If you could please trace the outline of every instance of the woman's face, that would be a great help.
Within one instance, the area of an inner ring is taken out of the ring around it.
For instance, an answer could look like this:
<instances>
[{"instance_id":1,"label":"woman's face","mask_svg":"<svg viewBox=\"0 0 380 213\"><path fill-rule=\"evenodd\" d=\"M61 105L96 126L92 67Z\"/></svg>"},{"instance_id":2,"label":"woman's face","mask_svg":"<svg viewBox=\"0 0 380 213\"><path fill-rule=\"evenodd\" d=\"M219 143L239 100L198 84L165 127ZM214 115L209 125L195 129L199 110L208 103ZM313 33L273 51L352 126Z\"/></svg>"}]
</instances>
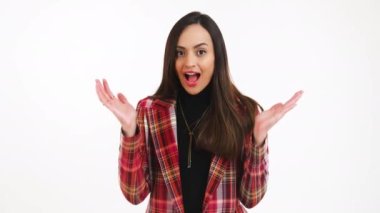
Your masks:
<instances>
[{"instance_id":1,"label":"woman's face","mask_svg":"<svg viewBox=\"0 0 380 213\"><path fill-rule=\"evenodd\" d=\"M186 27L181 34L178 41L176 53L177 54L176 59L175 65L177 74L179 79L182 86L189 94L194 95L199 93L210 83L214 70L214 63L215 59L214 54L214 50L212 40L208 31L198 24L193 24Z\"/></svg>"}]
</instances>

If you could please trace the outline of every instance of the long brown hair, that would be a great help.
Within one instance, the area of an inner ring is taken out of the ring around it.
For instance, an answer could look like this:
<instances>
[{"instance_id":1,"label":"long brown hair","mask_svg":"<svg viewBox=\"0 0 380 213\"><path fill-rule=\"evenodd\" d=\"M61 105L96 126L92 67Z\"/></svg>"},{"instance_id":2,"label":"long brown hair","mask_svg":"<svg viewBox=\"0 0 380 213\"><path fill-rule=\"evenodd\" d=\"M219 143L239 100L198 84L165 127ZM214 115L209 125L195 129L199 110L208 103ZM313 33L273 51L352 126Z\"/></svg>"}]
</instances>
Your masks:
<instances>
[{"instance_id":1,"label":"long brown hair","mask_svg":"<svg viewBox=\"0 0 380 213\"><path fill-rule=\"evenodd\" d=\"M180 34L188 26L192 24L199 24L208 31L212 39L215 55L215 63L213 76L210 82L211 86L211 95L210 108L203 121L199 124L197 137L196 140L197 146L216 154L227 158L234 159L240 155L242 151L244 138L249 133L251 133L254 125L254 119L258 106L257 102L239 92L232 82L230 76L226 49L222 34L218 26L208 15L197 12L191 12L180 19L173 27L168 36L165 50L163 72L162 82L153 97L161 99L176 99L178 90L181 85L175 70L176 52L176 48Z\"/></svg>"}]
</instances>

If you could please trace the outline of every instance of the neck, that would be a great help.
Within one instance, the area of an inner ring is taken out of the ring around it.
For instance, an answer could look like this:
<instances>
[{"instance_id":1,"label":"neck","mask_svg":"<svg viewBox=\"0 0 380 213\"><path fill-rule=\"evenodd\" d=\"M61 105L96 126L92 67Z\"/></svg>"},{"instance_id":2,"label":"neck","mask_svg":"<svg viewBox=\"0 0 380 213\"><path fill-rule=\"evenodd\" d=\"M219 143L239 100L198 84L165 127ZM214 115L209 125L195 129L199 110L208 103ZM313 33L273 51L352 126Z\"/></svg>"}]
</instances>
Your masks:
<instances>
[{"instance_id":1,"label":"neck","mask_svg":"<svg viewBox=\"0 0 380 213\"><path fill-rule=\"evenodd\" d=\"M200 118L203 113L207 108L210 104L211 100L211 88L210 83L206 88L199 93L195 95L192 95L188 93L181 87L179 90L177 100L180 101L182 107L185 115L189 122L190 123Z\"/></svg>"},{"instance_id":2,"label":"neck","mask_svg":"<svg viewBox=\"0 0 380 213\"><path fill-rule=\"evenodd\" d=\"M210 103L211 99L211 85L209 84L200 92L198 94L192 95L186 92L186 90L181 86L180 86L178 94L178 98L182 101L181 102L184 106L195 105L203 105L207 107Z\"/></svg>"}]
</instances>

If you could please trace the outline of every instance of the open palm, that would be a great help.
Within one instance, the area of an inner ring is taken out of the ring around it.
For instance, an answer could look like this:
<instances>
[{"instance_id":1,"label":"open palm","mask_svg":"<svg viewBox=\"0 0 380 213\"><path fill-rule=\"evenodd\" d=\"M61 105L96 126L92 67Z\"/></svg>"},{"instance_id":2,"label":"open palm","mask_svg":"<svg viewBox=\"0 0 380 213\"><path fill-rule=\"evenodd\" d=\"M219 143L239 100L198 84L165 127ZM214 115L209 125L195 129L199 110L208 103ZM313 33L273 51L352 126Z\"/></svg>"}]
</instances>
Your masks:
<instances>
[{"instance_id":1,"label":"open palm","mask_svg":"<svg viewBox=\"0 0 380 213\"><path fill-rule=\"evenodd\" d=\"M103 78L103 84L96 78L96 91L99 99L103 104L106 107L114 114L121 124L124 131L130 136L134 135L136 128L136 119L137 113L133 106L128 102L126 98L122 93L118 93L116 98L110 89L107 81Z\"/></svg>"},{"instance_id":2,"label":"open palm","mask_svg":"<svg viewBox=\"0 0 380 213\"><path fill-rule=\"evenodd\" d=\"M301 97L303 93L302 89L293 95L293 97L288 100L285 104L281 103L278 103L274 105L269 109L262 112L255 117L255 124L254 133L256 142L262 143L266 137L268 132L286 113L295 107L297 102Z\"/></svg>"}]
</instances>

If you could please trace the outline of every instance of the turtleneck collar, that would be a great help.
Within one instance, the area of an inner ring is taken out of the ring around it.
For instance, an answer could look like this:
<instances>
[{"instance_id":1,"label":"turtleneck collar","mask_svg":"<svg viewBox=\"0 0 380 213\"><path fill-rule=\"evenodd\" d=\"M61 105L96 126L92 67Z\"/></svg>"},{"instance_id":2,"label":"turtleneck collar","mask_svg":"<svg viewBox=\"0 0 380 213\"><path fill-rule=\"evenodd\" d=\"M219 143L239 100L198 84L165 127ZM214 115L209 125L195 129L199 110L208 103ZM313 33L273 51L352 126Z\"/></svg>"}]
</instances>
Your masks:
<instances>
[{"instance_id":1,"label":"turtleneck collar","mask_svg":"<svg viewBox=\"0 0 380 213\"><path fill-rule=\"evenodd\" d=\"M177 99L180 99L181 103L183 106L183 108L187 108L191 106L193 107L197 105L202 109L206 107L210 104L211 100L211 83L209 83L200 93L193 95L190 94L186 92L186 90L181 86L180 86Z\"/></svg>"},{"instance_id":2,"label":"turtleneck collar","mask_svg":"<svg viewBox=\"0 0 380 213\"><path fill-rule=\"evenodd\" d=\"M186 92L182 86L180 88L178 94L177 101L180 103L176 105L178 106L176 107L182 107L177 109L179 113L182 109L186 117L187 123L191 124L200 118L205 111L207 109L211 102L211 85L209 84L206 88L199 93L195 95L192 95Z\"/></svg>"}]
</instances>

